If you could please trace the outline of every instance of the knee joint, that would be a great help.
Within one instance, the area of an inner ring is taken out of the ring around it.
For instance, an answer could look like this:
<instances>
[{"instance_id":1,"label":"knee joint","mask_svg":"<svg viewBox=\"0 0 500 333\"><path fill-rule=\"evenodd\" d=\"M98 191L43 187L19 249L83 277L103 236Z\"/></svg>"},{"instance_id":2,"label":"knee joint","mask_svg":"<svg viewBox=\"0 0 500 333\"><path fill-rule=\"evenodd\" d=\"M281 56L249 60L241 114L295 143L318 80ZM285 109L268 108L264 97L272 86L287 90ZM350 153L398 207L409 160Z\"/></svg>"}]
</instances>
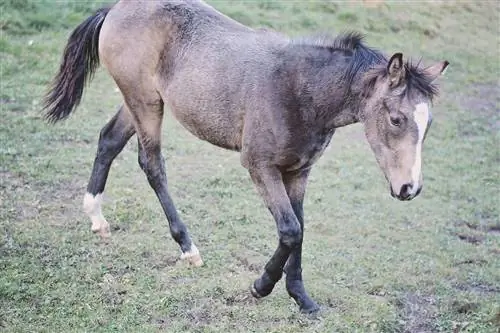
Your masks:
<instances>
[{"instance_id":1,"label":"knee joint","mask_svg":"<svg viewBox=\"0 0 500 333\"><path fill-rule=\"evenodd\" d=\"M148 179L153 179L161 176L164 171L164 158L160 155L158 156L148 157L144 151L139 153L138 161L140 168L145 172Z\"/></svg>"},{"instance_id":2,"label":"knee joint","mask_svg":"<svg viewBox=\"0 0 500 333\"><path fill-rule=\"evenodd\" d=\"M303 235L300 225L297 223L289 223L291 224L287 225L279 230L279 234L280 242L284 244L286 246L291 248L295 248L299 246L302 243Z\"/></svg>"},{"instance_id":3,"label":"knee joint","mask_svg":"<svg viewBox=\"0 0 500 333\"><path fill-rule=\"evenodd\" d=\"M102 138L102 136L98 143L97 156L99 158L105 160L112 160L121 150L123 146L122 142L108 138Z\"/></svg>"}]
</instances>

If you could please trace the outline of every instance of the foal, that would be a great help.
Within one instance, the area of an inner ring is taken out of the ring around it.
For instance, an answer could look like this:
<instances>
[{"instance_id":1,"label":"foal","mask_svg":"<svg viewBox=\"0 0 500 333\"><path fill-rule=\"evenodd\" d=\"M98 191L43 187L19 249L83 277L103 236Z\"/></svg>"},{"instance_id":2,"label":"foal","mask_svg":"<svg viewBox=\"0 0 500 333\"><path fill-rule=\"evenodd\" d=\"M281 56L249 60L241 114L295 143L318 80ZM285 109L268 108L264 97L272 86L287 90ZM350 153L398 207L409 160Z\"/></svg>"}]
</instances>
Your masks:
<instances>
[{"instance_id":1,"label":"foal","mask_svg":"<svg viewBox=\"0 0 500 333\"><path fill-rule=\"evenodd\" d=\"M92 221L92 230L107 238L110 226L101 213L101 201L111 163L135 133L139 142L139 163L161 204L169 223L171 235L181 248L182 256L195 266L202 265L201 257L177 211L169 194L161 147L161 130L165 104L184 127L199 138L220 147L240 152L242 165L246 168L276 222L279 240L277 249L265 267L263 275L252 284L251 293L256 297L268 296L285 271L287 291L303 312L315 312L319 307L306 293L302 280L301 257L303 234L303 202L308 176L312 166L327 146L336 128L359 122L363 123L368 141L382 170L390 185L391 194L401 200L412 200L422 189L421 156L423 140L431 122L430 103L437 90L434 82L449 64L445 60L425 69L403 61L400 52L387 59L380 53L366 46L358 33L345 34L334 38L293 40L277 33L252 29L236 22L202 2L185 0L133 1L121 0L112 7L99 10L76 28L69 38L59 72L45 101L46 117L53 122L66 118L79 104L85 86L101 61L115 81L123 96L124 102L117 113L101 131L97 153L84 201L84 209Z\"/></svg>"}]
</instances>

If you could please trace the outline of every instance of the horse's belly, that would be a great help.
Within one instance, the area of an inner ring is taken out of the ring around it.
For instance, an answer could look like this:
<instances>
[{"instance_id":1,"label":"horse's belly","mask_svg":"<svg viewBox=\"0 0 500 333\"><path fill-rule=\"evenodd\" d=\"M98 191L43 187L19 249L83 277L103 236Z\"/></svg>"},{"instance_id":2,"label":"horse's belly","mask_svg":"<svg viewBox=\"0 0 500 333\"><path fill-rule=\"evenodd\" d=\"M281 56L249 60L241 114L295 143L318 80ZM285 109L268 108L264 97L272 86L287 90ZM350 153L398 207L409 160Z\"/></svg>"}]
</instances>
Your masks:
<instances>
[{"instance_id":1,"label":"horse's belly","mask_svg":"<svg viewBox=\"0 0 500 333\"><path fill-rule=\"evenodd\" d=\"M231 150L240 151L241 147L241 140L242 118L232 117L227 114L222 113L220 109L218 110L205 109L201 107L197 108L191 108L180 106L172 106L171 110L175 117L181 124L185 128L194 135L200 139L208 142L219 147Z\"/></svg>"},{"instance_id":2,"label":"horse's belly","mask_svg":"<svg viewBox=\"0 0 500 333\"><path fill-rule=\"evenodd\" d=\"M182 125L199 138L224 148L239 151L241 147L243 123L246 110L254 110L256 102L254 78L250 74L254 72L251 66L245 69L245 62L239 58L234 46L225 54L219 55L214 46L201 48L192 46L188 51L197 53L196 57L187 55L183 61L176 64L173 74L167 78L163 78L162 87L165 101ZM222 43L221 47L228 47L227 43Z\"/></svg>"}]
</instances>

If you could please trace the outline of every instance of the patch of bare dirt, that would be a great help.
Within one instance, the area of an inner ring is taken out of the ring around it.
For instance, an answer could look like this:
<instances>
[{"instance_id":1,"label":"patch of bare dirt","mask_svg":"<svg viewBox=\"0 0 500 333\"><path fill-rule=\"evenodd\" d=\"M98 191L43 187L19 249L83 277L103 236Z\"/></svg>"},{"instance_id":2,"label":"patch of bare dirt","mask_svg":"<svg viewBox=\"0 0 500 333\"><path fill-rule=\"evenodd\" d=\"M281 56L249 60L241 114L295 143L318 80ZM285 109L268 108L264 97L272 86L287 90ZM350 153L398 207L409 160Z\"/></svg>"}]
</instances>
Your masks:
<instances>
[{"instance_id":1,"label":"patch of bare dirt","mask_svg":"<svg viewBox=\"0 0 500 333\"><path fill-rule=\"evenodd\" d=\"M483 259L477 258L473 259L468 259L459 261L454 264L455 266L466 265L477 265L482 266L487 264L488 262L488 261Z\"/></svg>"},{"instance_id":2,"label":"patch of bare dirt","mask_svg":"<svg viewBox=\"0 0 500 333\"><path fill-rule=\"evenodd\" d=\"M478 303L470 302L464 302L454 301L452 304L452 308L453 308L455 312L462 314L467 314L472 313L478 310L480 305Z\"/></svg>"},{"instance_id":3,"label":"patch of bare dirt","mask_svg":"<svg viewBox=\"0 0 500 333\"><path fill-rule=\"evenodd\" d=\"M244 267L248 271L256 273L260 273L263 269L261 263L258 263L257 260L253 260L256 258L249 257L247 252L245 255L240 254L234 251L231 253L234 258L236 258L240 265Z\"/></svg>"},{"instance_id":4,"label":"patch of bare dirt","mask_svg":"<svg viewBox=\"0 0 500 333\"><path fill-rule=\"evenodd\" d=\"M496 220L496 219L489 214L481 213L477 223L472 223L465 221L460 221L455 223L456 228L462 228L462 231L456 232L454 233L459 239L469 243L477 245L483 242L486 238L486 234L500 235L500 224ZM470 262L462 262L462 264L467 263L472 263Z\"/></svg>"},{"instance_id":5,"label":"patch of bare dirt","mask_svg":"<svg viewBox=\"0 0 500 333\"><path fill-rule=\"evenodd\" d=\"M17 198L19 192L31 190L30 184L21 175L6 171L0 171L0 208L2 212L0 216L5 219L8 217L16 220L33 218L35 216L39 213L39 205L29 205L21 204Z\"/></svg>"},{"instance_id":6,"label":"patch of bare dirt","mask_svg":"<svg viewBox=\"0 0 500 333\"><path fill-rule=\"evenodd\" d=\"M73 211L77 206L80 210L80 196L84 193L83 184L75 182L53 183L50 184L37 182L24 176L24 175L7 171L0 171L0 209L4 218L8 217L16 221L22 221L31 220L43 214L48 210L52 209L57 206L57 210L62 214L56 214L51 217L52 222L57 223L58 218L66 222L71 211Z\"/></svg>"},{"instance_id":7,"label":"patch of bare dirt","mask_svg":"<svg viewBox=\"0 0 500 333\"><path fill-rule=\"evenodd\" d=\"M189 329L207 327L209 325L216 319L217 314L213 309L214 304L209 300L197 302L185 299L172 299L168 301L176 304L166 316L150 316L150 322L156 324L159 329L162 330L170 328L172 322L178 322L180 318L187 320L189 323Z\"/></svg>"},{"instance_id":8,"label":"patch of bare dirt","mask_svg":"<svg viewBox=\"0 0 500 333\"><path fill-rule=\"evenodd\" d=\"M494 224L486 227L486 232L491 233L500 234L500 224Z\"/></svg>"},{"instance_id":9,"label":"patch of bare dirt","mask_svg":"<svg viewBox=\"0 0 500 333\"><path fill-rule=\"evenodd\" d=\"M338 298L333 297L329 297L328 299L327 297L326 304L327 306L334 311L341 313L349 312L348 311L348 305Z\"/></svg>"},{"instance_id":10,"label":"patch of bare dirt","mask_svg":"<svg viewBox=\"0 0 500 333\"><path fill-rule=\"evenodd\" d=\"M124 265L120 265L112 263L108 263L103 266L105 267L107 272L106 275L116 278L121 278L126 275L128 274L132 274L136 270L135 268L131 266L126 264Z\"/></svg>"},{"instance_id":11,"label":"patch of bare dirt","mask_svg":"<svg viewBox=\"0 0 500 333\"><path fill-rule=\"evenodd\" d=\"M124 286L120 282L118 277L108 273L103 276L103 280L99 284L101 288L101 301L105 304L110 308L112 312L117 312L125 300L125 295L128 293Z\"/></svg>"},{"instance_id":12,"label":"patch of bare dirt","mask_svg":"<svg viewBox=\"0 0 500 333\"><path fill-rule=\"evenodd\" d=\"M396 305L400 310L403 323L402 332L407 333L429 333L437 331L436 324L438 314L437 301L433 296L425 295L419 295L414 293L408 292L397 299Z\"/></svg>"},{"instance_id":13,"label":"patch of bare dirt","mask_svg":"<svg viewBox=\"0 0 500 333\"><path fill-rule=\"evenodd\" d=\"M477 293L478 294L499 294L500 292L500 287L486 283L477 282L475 281L476 282L464 283L458 283L454 285L454 288L458 290Z\"/></svg>"},{"instance_id":14,"label":"patch of bare dirt","mask_svg":"<svg viewBox=\"0 0 500 333\"><path fill-rule=\"evenodd\" d=\"M179 256L170 255L170 256L165 255L161 255L151 256L151 252L147 252L142 254L143 257L148 259L150 267L154 269L160 270L166 268L174 266L181 263L182 262Z\"/></svg>"},{"instance_id":15,"label":"patch of bare dirt","mask_svg":"<svg viewBox=\"0 0 500 333\"><path fill-rule=\"evenodd\" d=\"M241 290L229 295L225 295L223 298L226 305L231 306L240 306L250 304L256 304L258 300L254 298L251 294L249 290Z\"/></svg>"},{"instance_id":16,"label":"patch of bare dirt","mask_svg":"<svg viewBox=\"0 0 500 333\"><path fill-rule=\"evenodd\" d=\"M476 245L480 244L481 243L485 240L485 236L479 234L475 234L462 232L457 232L456 235L460 240Z\"/></svg>"},{"instance_id":17,"label":"patch of bare dirt","mask_svg":"<svg viewBox=\"0 0 500 333\"><path fill-rule=\"evenodd\" d=\"M191 309L187 311L187 316L191 322L195 324L197 326L203 327L211 323L213 320L214 313L213 312L210 308L210 306L200 306Z\"/></svg>"}]
</instances>

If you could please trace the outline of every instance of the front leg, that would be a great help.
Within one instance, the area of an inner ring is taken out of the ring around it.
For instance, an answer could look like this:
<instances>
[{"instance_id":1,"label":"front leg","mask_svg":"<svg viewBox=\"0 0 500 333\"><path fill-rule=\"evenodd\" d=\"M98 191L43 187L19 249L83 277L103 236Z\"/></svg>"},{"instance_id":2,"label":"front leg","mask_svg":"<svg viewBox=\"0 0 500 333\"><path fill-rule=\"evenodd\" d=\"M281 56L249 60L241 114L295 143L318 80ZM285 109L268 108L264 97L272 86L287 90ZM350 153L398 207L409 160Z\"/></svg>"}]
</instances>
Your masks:
<instances>
[{"instance_id":1,"label":"front leg","mask_svg":"<svg viewBox=\"0 0 500 333\"><path fill-rule=\"evenodd\" d=\"M312 313L319 310L319 306L310 297L305 290L302 277L301 259L302 249L302 238L300 243L291 253L284 270L286 274L286 286L288 294L294 299L299 306L301 312L308 313ZM303 234L304 232L303 202L309 173L310 169L290 173L283 175L284 182L293 210L299 221L301 228Z\"/></svg>"},{"instance_id":2,"label":"front leg","mask_svg":"<svg viewBox=\"0 0 500 333\"><path fill-rule=\"evenodd\" d=\"M266 266L263 275L255 281L251 290L253 296L259 298L269 295L282 276L284 266L289 257L291 252L297 248L302 241L302 232L299 221L294 212L292 206L288 197L281 173L277 168L268 166L250 169L250 174L259 192L273 216L277 225L279 240L278 247Z\"/></svg>"}]
</instances>

